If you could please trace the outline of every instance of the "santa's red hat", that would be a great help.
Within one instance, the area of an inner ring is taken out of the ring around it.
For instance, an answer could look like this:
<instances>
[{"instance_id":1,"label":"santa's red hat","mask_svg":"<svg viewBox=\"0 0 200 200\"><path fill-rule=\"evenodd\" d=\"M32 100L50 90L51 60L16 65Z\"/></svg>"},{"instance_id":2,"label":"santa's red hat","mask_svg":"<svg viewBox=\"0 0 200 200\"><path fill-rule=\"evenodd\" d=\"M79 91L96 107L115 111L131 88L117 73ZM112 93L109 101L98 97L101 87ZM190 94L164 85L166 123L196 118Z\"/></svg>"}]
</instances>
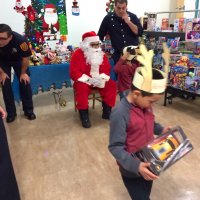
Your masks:
<instances>
[{"instance_id":1,"label":"santa's red hat","mask_svg":"<svg viewBox=\"0 0 200 200\"><path fill-rule=\"evenodd\" d=\"M45 9L56 9L56 8L54 4L47 4L45 7Z\"/></svg>"},{"instance_id":2,"label":"santa's red hat","mask_svg":"<svg viewBox=\"0 0 200 200\"><path fill-rule=\"evenodd\" d=\"M99 36L93 31L89 32L87 32L82 35L82 41L85 42L90 42L88 43L94 42L98 42L99 40Z\"/></svg>"}]
</instances>

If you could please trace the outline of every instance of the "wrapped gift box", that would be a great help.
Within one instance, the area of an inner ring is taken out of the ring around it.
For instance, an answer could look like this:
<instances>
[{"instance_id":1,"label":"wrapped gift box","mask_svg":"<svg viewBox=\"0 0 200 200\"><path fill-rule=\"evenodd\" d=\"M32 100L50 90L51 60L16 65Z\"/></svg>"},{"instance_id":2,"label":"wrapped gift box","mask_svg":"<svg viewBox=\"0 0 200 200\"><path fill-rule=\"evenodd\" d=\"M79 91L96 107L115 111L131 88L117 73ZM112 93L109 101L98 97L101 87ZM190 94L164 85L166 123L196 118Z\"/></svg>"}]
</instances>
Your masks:
<instances>
[{"instance_id":1,"label":"wrapped gift box","mask_svg":"<svg viewBox=\"0 0 200 200\"><path fill-rule=\"evenodd\" d=\"M139 159L145 162L151 162L150 169L154 174L158 175L174 164L177 161L183 157L193 149L193 147L189 140L181 128L177 126L173 128L165 134L163 134L157 137L152 141L149 143L139 151L136 154Z\"/></svg>"}]
</instances>

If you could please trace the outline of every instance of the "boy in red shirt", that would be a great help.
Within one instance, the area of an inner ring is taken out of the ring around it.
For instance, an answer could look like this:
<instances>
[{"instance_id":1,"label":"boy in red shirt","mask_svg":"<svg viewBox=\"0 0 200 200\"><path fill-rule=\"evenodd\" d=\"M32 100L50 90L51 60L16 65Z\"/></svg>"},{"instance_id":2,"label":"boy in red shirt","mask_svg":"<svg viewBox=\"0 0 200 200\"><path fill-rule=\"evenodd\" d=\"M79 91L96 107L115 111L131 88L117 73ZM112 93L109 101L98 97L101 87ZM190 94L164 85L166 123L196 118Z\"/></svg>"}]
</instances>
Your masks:
<instances>
[{"instance_id":1,"label":"boy in red shirt","mask_svg":"<svg viewBox=\"0 0 200 200\"><path fill-rule=\"evenodd\" d=\"M114 68L114 70L117 75L117 84L120 98L121 100L124 96L128 96L127 95L130 90L132 82L133 77L136 69L139 65L139 63L134 59L136 56L137 55L136 51L137 46L128 46L124 48L123 51L122 55L119 60L116 64Z\"/></svg>"}]
</instances>

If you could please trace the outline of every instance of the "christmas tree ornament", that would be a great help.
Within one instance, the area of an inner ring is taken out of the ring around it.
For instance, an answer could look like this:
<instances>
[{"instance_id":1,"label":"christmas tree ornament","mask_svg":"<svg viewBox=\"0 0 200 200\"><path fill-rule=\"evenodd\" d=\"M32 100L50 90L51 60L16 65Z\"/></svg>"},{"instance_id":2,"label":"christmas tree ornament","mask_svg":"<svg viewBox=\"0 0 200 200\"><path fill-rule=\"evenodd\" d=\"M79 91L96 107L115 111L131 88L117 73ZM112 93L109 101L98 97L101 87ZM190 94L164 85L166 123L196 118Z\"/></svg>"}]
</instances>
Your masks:
<instances>
[{"instance_id":1,"label":"christmas tree ornament","mask_svg":"<svg viewBox=\"0 0 200 200\"><path fill-rule=\"evenodd\" d=\"M29 21L30 19L30 22L34 23L36 19L38 16L38 15L34 8L30 5L26 8L27 9L20 13L22 13Z\"/></svg>"},{"instance_id":2,"label":"christmas tree ornament","mask_svg":"<svg viewBox=\"0 0 200 200\"><path fill-rule=\"evenodd\" d=\"M21 0L16 0L15 6L14 9L17 13L22 13L25 9L25 8L22 4Z\"/></svg>"},{"instance_id":3,"label":"christmas tree ornament","mask_svg":"<svg viewBox=\"0 0 200 200\"><path fill-rule=\"evenodd\" d=\"M106 12L110 13L114 12L114 0L108 0L110 1L106 3L107 8L106 6Z\"/></svg>"},{"instance_id":4,"label":"christmas tree ornament","mask_svg":"<svg viewBox=\"0 0 200 200\"><path fill-rule=\"evenodd\" d=\"M77 16L81 15L80 14L80 9L78 5L78 2L75 0L71 3L73 4L72 9L72 15Z\"/></svg>"}]
</instances>

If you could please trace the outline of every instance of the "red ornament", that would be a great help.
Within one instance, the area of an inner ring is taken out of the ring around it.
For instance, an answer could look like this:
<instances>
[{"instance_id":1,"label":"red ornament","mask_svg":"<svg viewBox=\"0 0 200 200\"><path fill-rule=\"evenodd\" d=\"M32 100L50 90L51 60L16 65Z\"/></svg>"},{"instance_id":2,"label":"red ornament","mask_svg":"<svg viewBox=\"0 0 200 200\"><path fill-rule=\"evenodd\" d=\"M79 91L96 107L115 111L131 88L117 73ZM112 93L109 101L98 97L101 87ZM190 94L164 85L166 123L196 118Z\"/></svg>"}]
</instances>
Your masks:
<instances>
[{"instance_id":1,"label":"red ornament","mask_svg":"<svg viewBox=\"0 0 200 200\"><path fill-rule=\"evenodd\" d=\"M32 23L35 22L36 18L38 15L34 8L30 5L27 7L27 10L22 12L22 14L32 22Z\"/></svg>"}]
</instances>

